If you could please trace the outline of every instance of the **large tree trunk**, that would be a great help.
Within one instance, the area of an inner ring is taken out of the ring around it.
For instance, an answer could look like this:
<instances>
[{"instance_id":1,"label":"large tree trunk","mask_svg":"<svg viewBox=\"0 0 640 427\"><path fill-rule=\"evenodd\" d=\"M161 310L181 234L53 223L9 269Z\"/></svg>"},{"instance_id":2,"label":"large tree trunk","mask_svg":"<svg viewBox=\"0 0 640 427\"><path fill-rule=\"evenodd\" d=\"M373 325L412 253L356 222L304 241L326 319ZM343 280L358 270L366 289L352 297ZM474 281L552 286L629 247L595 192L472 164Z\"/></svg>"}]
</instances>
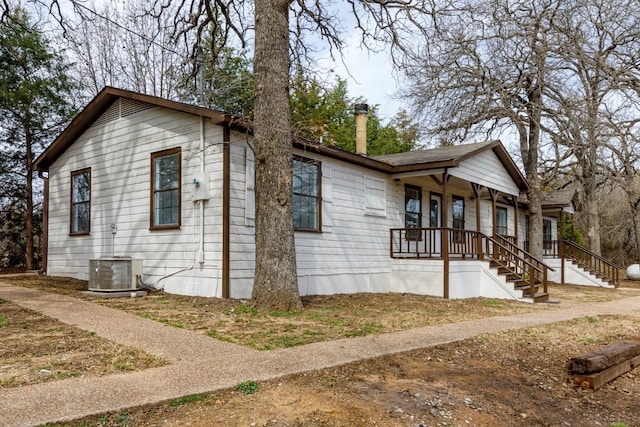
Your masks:
<instances>
[{"instance_id":1,"label":"large tree trunk","mask_svg":"<svg viewBox=\"0 0 640 427\"><path fill-rule=\"evenodd\" d=\"M599 218L597 200L596 168L598 143L595 134L595 130L590 129L594 126L590 124L588 133L589 137L588 146L582 159L582 166L581 181L583 192L583 207L584 221L586 228L586 232L588 239L588 246L591 251L599 255L601 254L601 242ZM590 123L597 119L591 118Z\"/></svg>"},{"instance_id":2,"label":"large tree trunk","mask_svg":"<svg viewBox=\"0 0 640 427\"><path fill-rule=\"evenodd\" d=\"M32 146L33 142L30 128L28 124L25 125L26 147L26 203L25 226L26 254L26 270L33 270L34 250L34 246L33 205L33 165L32 167L33 157Z\"/></svg>"},{"instance_id":3,"label":"large tree trunk","mask_svg":"<svg viewBox=\"0 0 640 427\"><path fill-rule=\"evenodd\" d=\"M255 0L255 38L254 71L255 97L254 101L256 192L256 225L255 229L256 265L252 298L255 306L261 309L288 311L302 308L298 289L293 221L292 158L292 147L288 85L290 64L289 53L289 0Z\"/></svg>"},{"instance_id":4,"label":"large tree trunk","mask_svg":"<svg viewBox=\"0 0 640 427\"><path fill-rule=\"evenodd\" d=\"M584 192L584 202L583 207L584 221L586 228L586 232L588 239L588 245L590 250L596 254L601 255L600 223L599 222L598 209L595 191L587 188L587 185L583 186Z\"/></svg>"},{"instance_id":5,"label":"large tree trunk","mask_svg":"<svg viewBox=\"0 0 640 427\"><path fill-rule=\"evenodd\" d=\"M543 256L543 221L541 207L541 189L537 179L533 180L528 176L528 180L532 188L528 195L529 203L529 211L530 215L529 220L529 234L528 238L529 244L529 253L533 255L536 259L542 260Z\"/></svg>"},{"instance_id":6,"label":"large tree trunk","mask_svg":"<svg viewBox=\"0 0 640 427\"><path fill-rule=\"evenodd\" d=\"M542 188L538 174L538 152L541 128L540 128L542 96L540 82L533 82L527 91L528 98L527 115L527 126L518 126L520 135L520 145L526 176L531 189L528 195L530 219L529 220L529 253L539 260L543 259L543 224L541 203L542 197Z\"/></svg>"}]
</instances>

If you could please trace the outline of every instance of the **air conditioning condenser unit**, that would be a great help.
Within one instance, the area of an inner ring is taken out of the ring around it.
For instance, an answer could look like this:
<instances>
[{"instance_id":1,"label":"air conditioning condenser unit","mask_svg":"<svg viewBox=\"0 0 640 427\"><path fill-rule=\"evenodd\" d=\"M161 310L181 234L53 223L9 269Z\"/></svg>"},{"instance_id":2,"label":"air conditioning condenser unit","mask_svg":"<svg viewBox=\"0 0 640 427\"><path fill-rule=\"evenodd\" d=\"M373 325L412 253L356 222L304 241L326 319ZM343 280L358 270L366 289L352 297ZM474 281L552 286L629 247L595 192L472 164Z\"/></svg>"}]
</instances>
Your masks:
<instances>
[{"instance_id":1,"label":"air conditioning condenser unit","mask_svg":"<svg viewBox=\"0 0 640 427\"><path fill-rule=\"evenodd\" d=\"M89 285L88 287L89 291L128 291L137 289L139 277L142 275L143 261L140 259L135 259L128 257L106 257L90 260Z\"/></svg>"}]
</instances>

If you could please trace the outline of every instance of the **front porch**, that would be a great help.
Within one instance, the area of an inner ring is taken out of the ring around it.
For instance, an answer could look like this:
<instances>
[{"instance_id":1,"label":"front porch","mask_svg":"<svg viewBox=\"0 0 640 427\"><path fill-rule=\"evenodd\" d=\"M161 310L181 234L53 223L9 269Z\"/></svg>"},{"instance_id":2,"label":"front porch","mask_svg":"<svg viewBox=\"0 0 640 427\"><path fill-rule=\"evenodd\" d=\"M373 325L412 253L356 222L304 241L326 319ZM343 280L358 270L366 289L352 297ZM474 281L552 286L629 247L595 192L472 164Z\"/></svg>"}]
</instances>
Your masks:
<instances>
[{"instance_id":1,"label":"front porch","mask_svg":"<svg viewBox=\"0 0 640 427\"><path fill-rule=\"evenodd\" d=\"M390 230L390 257L405 269L421 275L428 284L431 293L447 298L461 298L478 296L510 298L534 302L543 302L548 300L548 272L555 270L518 247L512 238L506 238L499 235L492 237L478 231L440 227L429 228L398 228ZM409 283L409 279L402 274L395 274L396 277ZM441 285L441 294L437 287Z\"/></svg>"}]
</instances>

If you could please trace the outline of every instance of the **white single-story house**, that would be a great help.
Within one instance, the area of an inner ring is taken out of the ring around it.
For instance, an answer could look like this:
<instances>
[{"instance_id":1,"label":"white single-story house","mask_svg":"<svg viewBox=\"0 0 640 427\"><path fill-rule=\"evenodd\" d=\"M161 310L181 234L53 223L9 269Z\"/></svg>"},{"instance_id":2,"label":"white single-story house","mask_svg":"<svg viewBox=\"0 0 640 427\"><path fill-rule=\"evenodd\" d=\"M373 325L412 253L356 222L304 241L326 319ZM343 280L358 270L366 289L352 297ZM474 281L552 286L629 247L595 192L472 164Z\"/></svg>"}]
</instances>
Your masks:
<instances>
[{"instance_id":1,"label":"white single-story house","mask_svg":"<svg viewBox=\"0 0 640 427\"><path fill-rule=\"evenodd\" d=\"M109 87L102 90L33 164L45 181L45 240L44 269L48 275L90 279L96 268L95 260L129 257L137 262L137 280L179 294L217 297L250 298L254 274L254 163L251 134L238 119L221 112ZM433 149L372 158L310 141L294 140L294 218L299 290L302 295L367 292L405 292L459 298L480 296L534 300L546 298L546 268L541 261L529 259L514 246L522 227L517 198L528 191L528 184L499 140Z\"/></svg>"}]
</instances>

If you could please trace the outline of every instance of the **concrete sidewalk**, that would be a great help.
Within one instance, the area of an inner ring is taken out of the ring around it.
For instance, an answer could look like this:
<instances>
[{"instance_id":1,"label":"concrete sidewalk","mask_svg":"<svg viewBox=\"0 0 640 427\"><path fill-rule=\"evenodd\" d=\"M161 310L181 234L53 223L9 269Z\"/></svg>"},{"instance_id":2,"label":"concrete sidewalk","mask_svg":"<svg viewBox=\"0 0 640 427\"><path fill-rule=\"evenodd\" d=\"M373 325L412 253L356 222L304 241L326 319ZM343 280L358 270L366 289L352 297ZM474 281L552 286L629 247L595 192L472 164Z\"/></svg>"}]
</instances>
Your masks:
<instances>
[{"instance_id":1,"label":"concrete sidewalk","mask_svg":"<svg viewBox=\"0 0 640 427\"><path fill-rule=\"evenodd\" d=\"M262 381L292 374L340 365L359 360L433 346L468 338L479 334L555 322L589 315L620 314L640 316L640 296L604 303L562 304L545 311L512 316L496 317L473 321L420 328L406 331L319 343L280 350L260 352L181 329L169 327L154 321L78 299L0 283L0 298L83 329L115 342L141 349L168 360L170 364L163 367L97 378L74 378L24 387L4 389L0 401L0 426L28 426L70 420L89 415L107 412L117 412L130 407L159 402L195 393L210 392L231 387L238 383L249 379Z\"/></svg>"}]
</instances>

